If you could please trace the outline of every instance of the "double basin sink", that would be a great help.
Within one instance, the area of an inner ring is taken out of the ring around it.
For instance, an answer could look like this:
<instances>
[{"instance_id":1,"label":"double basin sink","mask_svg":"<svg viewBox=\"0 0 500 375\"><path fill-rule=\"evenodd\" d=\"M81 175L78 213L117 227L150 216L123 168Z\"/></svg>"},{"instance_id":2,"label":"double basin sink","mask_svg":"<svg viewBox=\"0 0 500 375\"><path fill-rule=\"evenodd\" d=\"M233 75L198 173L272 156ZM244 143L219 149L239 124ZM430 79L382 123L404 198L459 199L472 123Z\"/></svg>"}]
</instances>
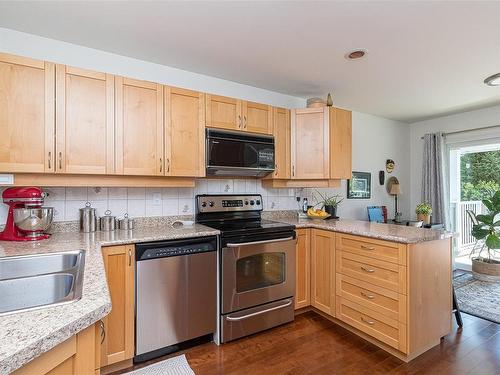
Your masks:
<instances>
[{"instance_id":1,"label":"double basin sink","mask_svg":"<svg viewBox=\"0 0 500 375\"><path fill-rule=\"evenodd\" d=\"M74 301L80 299L82 294L85 254L84 250L65 252L0 258L0 314L5 314L55 305Z\"/></svg>"}]
</instances>

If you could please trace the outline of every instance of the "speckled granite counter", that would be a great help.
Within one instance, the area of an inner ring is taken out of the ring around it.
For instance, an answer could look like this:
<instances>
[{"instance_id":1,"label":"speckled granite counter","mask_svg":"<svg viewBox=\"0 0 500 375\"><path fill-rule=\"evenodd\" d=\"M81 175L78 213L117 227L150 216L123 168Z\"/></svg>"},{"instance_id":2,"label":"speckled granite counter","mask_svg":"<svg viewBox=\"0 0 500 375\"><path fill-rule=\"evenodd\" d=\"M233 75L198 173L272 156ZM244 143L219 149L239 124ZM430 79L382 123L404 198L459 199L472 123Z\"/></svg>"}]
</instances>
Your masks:
<instances>
[{"instance_id":1,"label":"speckled granite counter","mask_svg":"<svg viewBox=\"0 0 500 375\"><path fill-rule=\"evenodd\" d=\"M441 230L435 230L398 225L378 223L365 221L344 219L336 220L323 220L297 219L296 215L285 212L271 213L265 215L267 219L288 223L298 228L315 228L350 234L390 241L408 244L444 239L453 237L453 233L448 232Z\"/></svg>"},{"instance_id":2,"label":"speckled granite counter","mask_svg":"<svg viewBox=\"0 0 500 375\"><path fill-rule=\"evenodd\" d=\"M217 235L219 231L199 225L178 228L174 228L168 223L159 223L155 226L143 227L129 232L117 231L108 233L98 232L87 234L76 232L68 232L54 233L50 239L31 243L6 242L0 241L0 257L66 251L82 249L86 251L83 291L81 300L67 304L52 307L0 316L0 374L8 374L43 353L51 349L68 338L94 323L109 313L111 309L111 303L107 286L101 252L101 246L117 245L161 240Z\"/></svg>"}]
</instances>

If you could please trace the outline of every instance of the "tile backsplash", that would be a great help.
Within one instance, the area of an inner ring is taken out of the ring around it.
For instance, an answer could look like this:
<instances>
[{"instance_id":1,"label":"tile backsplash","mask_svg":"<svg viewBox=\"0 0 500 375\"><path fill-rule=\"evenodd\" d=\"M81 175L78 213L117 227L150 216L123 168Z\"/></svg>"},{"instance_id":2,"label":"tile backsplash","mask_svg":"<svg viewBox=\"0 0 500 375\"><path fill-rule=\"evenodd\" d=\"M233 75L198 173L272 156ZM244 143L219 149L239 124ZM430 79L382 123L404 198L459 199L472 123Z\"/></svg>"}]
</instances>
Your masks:
<instances>
[{"instance_id":1,"label":"tile backsplash","mask_svg":"<svg viewBox=\"0 0 500 375\"><path fill-rule=\"evenodd\" d=\"M112 214L120 217L127 213L132 217L146 217L184 215L194 214L195 195L199 194L240 193L257 193L263 195L264 210L290 210L297 209L296 194L301 196L302 189L275 189L262 187L260 179L198 179L195 188L112 188L90 187L48 187L42 189L48 194L44 205L54 207L55 211L54 221L73 221L79 219L79 208L84 207L87 200L96 209L99 216L104 215L106 210L110 210ZM0 225L5 223L7 212L7 206L0 203Z\"/></svg>"}]
</instances>

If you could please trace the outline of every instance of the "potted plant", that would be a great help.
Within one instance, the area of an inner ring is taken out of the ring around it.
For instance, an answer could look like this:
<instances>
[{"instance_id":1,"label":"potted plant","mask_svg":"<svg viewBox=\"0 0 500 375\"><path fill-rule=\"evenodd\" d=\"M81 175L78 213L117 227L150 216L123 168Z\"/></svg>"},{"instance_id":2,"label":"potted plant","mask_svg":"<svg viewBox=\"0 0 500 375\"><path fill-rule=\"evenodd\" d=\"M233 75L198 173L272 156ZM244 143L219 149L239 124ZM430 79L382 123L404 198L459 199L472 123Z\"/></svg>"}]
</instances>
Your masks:
<instances>
[{"instance_id":1,"label":"potted plant","mask_svg":"<svg viewBox=\"0 0 500 375\"><path fill-rule=\"evenodd\" d=\"M495 259L495 253L500 247L500 219L497 217L500 213L500 189L489 199L481 200L488 210L488 214L474 214L476 222L473 226L471 234L477 241L471 253L472 265L472 270L476 278L487 281L500 281L500 261ZM486 248L486 256L481 255ZM477 256L473 256L477 251Z\"/></svg>"},{"instance_id":2,"label":"potted plant","mask_svg":"<svg viewBox=\"0 0 500 375\"><path fill-rule=\"evenodd\" d=\"M432 213L432 208L429 203L425 202L419 203L416 207L415 213L417 214L417 220L422 221L427 224L431 223L430 222L430 216Z\"/></svg>"},{"instance_id":3,"label":"potted plant","mask_svg":"<svg viewBox=\"0 0 500 375\"><path fill-rule=\"evenodd\" d=\"M321 208L326 212L332 216L329 217L333 218L337 218L337 208L340 203L345 199L340 196L341 195L335 194L337 195L328 196L327 194L323 194L319 191L315 191L319 195L320 199L315 198L317 202L317 204L321 205Z\"/></svg>"}]
</instances>

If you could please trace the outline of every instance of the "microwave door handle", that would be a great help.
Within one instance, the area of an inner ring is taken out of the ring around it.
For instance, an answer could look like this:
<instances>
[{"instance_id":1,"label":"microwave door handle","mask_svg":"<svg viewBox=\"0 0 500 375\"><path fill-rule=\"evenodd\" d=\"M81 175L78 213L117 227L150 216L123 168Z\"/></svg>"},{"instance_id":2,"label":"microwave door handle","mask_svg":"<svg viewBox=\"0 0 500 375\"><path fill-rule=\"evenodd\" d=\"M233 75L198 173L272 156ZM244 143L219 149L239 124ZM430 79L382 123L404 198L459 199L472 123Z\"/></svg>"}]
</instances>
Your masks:
<instances>
[{"instance_id":1,"label":"microwave door handle","mask_svg":"<svg viewBox=\"0 0 500 375\"><path fill-rule=\"evenodd\" d=\"M269 312L287 307L291 305L292 304L292 300L288 300L285 304L277 306L271 308L256 312L252 313L239 317L232 317L228 316L225 318L229 321L238 321L246 319L255 316L263 314Z\"/></svg>"},{"instance_id":2,"label":"microwave door handle","mask_svg":"<svg viewBox=\"0 0 500 375\"><path fill-rule=\"evenodd\" d=\"M287 241L295 239L292 237L288 237L286 238L278 239L259 241L250 242L240 243L227 243L226 246L230 248L234 248L244 246L253 245L270 243Z\"/></svg>"}]
</instances>

